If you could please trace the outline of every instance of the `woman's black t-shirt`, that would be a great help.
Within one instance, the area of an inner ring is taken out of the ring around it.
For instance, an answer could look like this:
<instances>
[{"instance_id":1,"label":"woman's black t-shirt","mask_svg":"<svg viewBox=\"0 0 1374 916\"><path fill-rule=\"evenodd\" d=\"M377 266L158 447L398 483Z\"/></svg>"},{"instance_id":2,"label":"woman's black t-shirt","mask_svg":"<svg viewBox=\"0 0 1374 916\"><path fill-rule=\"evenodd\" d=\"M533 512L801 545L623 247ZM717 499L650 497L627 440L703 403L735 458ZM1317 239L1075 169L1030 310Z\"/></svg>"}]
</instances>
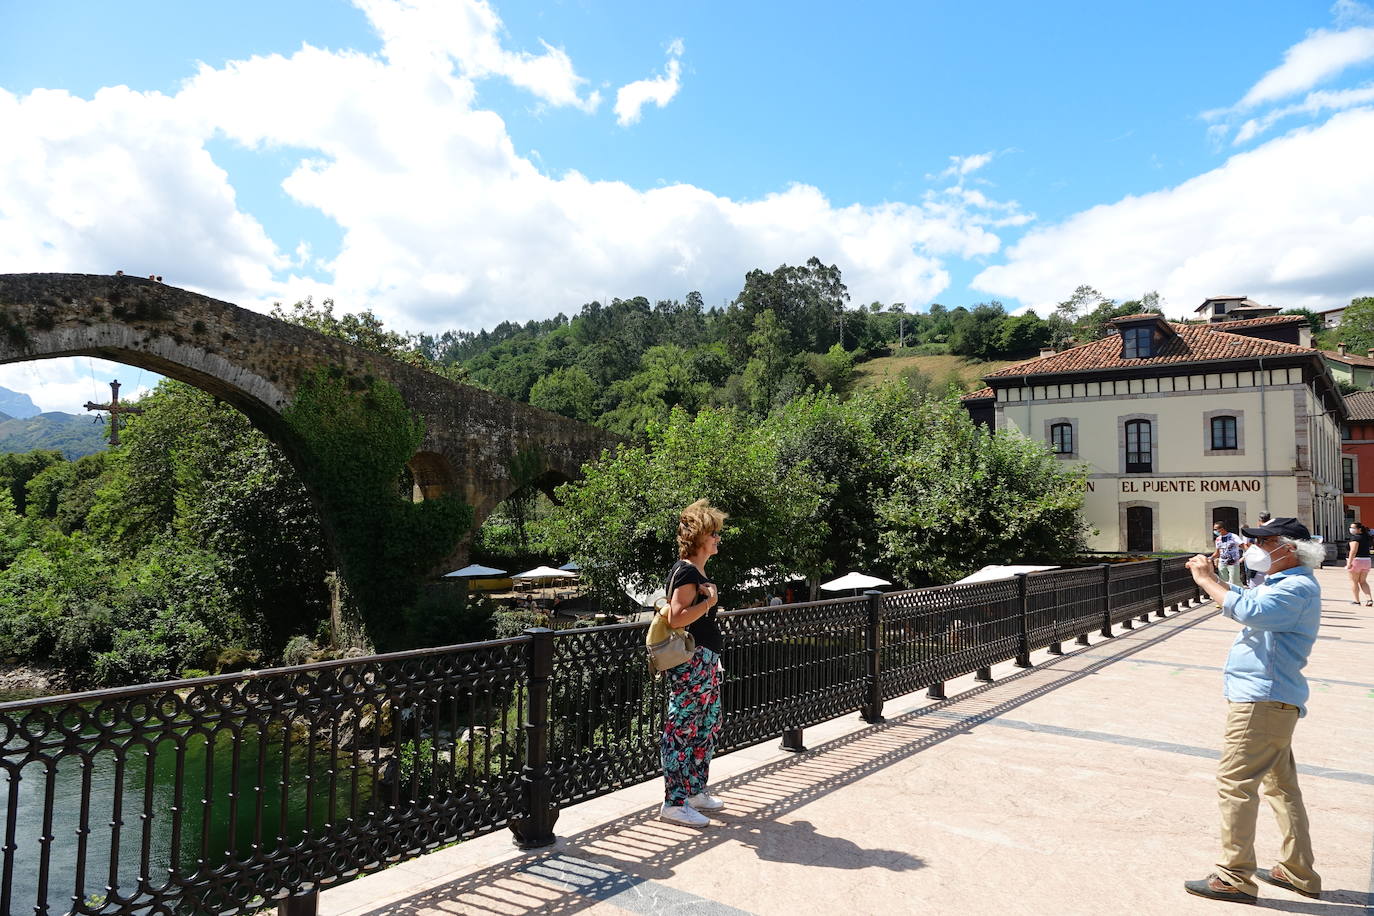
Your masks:
<instances>
[{"instance_id":1,"label":"woman's black t-shirt","mask_svg":"<svg viewBox=\"0 0 1374 916\"><path fill-rule=\"evenodd\" d=\"M723 637L716 620L719 605L713 606L706 614L689 624L687 628L694 638L698 646L702 646L719 654L723 654ZM668 597L671 602L671 592L685 585L697 585L710 584L710 580L688 560L678 560L670 570L667 582L669 589ZM697 598L692 603L698 603L707 596L698 588Z\"/></svg>"},{"instance_id":2,"label":"woman's black t-shirt","mask_svg":"<svg viewBox=\"0 0 1374 916\"><path fill-rule=\"evenodd\" d=\"M1349 540L1356 545L1355 558L1371 558L1371 541L1374 541L1374 536L1365 531L1361 533L1349 536Z\"/></svg>"}]
</instances>

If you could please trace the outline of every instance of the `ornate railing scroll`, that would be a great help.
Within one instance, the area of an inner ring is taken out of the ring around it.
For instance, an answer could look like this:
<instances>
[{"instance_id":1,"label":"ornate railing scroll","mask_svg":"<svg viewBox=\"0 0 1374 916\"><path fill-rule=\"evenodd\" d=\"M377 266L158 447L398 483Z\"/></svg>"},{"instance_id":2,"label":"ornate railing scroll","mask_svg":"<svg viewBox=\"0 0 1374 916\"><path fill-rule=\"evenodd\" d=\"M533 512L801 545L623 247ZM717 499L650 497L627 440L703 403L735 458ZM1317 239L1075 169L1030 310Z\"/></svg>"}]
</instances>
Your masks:
<instances>
[{"instance_id":1,"label":"ornate railing scroll","mask_svg":"<svg viewBox=\"0 0 1374 916\"><path fill-rule=\"evenodd\" d=\"M1104 604L1103 577L1098 566L1079 569L1033 573L1027 576L1027 627L1029 647L1033 650L1045 648L1053 643L1061 643L1098 629L1101 625Z\"/></svg>"},{"instance_id":2,"label":"ornate railing scroll","mask_svg":"<svg viewBox=\"0 0 1374 916\"><path fill-rule=\"evenodd\" d=\"M152 912L239 913L261 906L264 896L310 891L447 843L500 828L519 813L521 748L515 726L524 713L523 637L455 648L389 655L0 705L0 767L5 775L3 881L0 885L0 912L105 914Z\"/></svg>"},{"instance_id":3,"label":"ornate railing scroll","mask_svg":"<svg viewBox=\"0 0 1374 916\"><path fill-rule=\"evenodd\" d=\"M723 730L718 743L723 752L756 744L790 729L804 728L858 709L863 699L867 599L861 596L721 614L719 620L727 648Z\"/></svg>"}]
</instances>

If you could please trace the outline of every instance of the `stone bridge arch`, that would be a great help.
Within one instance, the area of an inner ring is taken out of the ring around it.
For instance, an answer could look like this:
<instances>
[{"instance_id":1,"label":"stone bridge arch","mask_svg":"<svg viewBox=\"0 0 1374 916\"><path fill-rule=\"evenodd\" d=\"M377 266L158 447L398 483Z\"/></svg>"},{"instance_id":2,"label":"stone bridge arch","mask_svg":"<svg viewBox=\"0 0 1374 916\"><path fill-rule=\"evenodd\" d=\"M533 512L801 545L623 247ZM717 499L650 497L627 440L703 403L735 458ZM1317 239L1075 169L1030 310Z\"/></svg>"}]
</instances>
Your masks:
<instances>
[{"instance_id":1,"label":"stone bridge arch","mask_svg":"<svg viewBox=\"0 0 1374 916\"><path fill-rule=\"evenodd\" d=\"M413 498L425 499L452 492L474 508L473 529L522 483L511 470L513 457L536 455L540 464L533 476L542 481L577 479L582 465L618 441L605 431L469 386L250 310L158 282L135 277L65 274L0 274L0 363L84 355L97 356L148 370L195 386L238 408L300 468L300 450L281 414L294 400L301 382L321 367L338 367L353 375L384 380L396 388L407 406L425 421L424 442L409 463ZM452 552L441 566L448 568L465 564L469 531L455 532ZM333 531L327 510L316 497L326 531Z\"/></svg>"}]
</instances>

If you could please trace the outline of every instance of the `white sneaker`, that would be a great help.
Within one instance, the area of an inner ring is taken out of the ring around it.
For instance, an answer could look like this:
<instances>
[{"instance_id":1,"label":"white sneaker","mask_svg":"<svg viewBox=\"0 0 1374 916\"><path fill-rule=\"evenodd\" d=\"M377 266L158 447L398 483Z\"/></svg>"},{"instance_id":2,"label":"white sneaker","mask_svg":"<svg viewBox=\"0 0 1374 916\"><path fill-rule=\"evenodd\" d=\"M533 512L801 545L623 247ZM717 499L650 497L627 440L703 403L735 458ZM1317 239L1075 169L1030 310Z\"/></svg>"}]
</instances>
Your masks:
<instances>
[{"instance_id":1,"label":"white sneaker","mask_svg":"<svg viewBox=\"0 0 1374 916\"><path fill-rule=\"evenodd\" d=\"M709 825L709 819L688 804L677 806L670 806L665 802L660 809L659 815L660 819L687 826L702 827Z\"/></svg>"},{"instance_id":2,"label":"white sneaker","mask_svg":"<svg viewBox=\"0 0 1374 916\"><path fill-rule=\"evenodd\" d=\"M717 811L725 808L725 801L706 792L689 797L687 804L699 811Z\"/></svg>"}]
</instances>

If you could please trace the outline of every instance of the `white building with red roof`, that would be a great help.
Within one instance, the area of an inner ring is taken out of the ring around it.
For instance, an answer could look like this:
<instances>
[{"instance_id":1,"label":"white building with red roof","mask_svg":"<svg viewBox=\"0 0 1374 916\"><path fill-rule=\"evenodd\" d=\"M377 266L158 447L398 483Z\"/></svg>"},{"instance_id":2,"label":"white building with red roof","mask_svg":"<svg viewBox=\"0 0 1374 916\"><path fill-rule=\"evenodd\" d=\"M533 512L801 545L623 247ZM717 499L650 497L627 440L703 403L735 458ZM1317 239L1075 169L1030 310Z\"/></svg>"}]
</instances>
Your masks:
<instances>
[{"instance_id":1,"label":"white building with red roof","mask_svg":"<svg viewBox=\"0 0 1374 916\"><path fill-rule=\"evenodd\" d=\"M1210 551L1211 524L1223 520L1231 530L1254 523L1260 511L1300 518L1314 533L1336 538L1343 530L1341 495L1341 426L1346 408L1320 351L1312 348L1305 317L1278 315L1195 324L1174 323L1157 314L1139 314L1113 320L1114 333L1099 340L995 371L984 377L987 387L963 398L973 418L999 430L1013 430L1043 442L1056 456L1086 473L1086 515L1094 530L1091 548L1114 551Z\"/></svg>"}]
</instances>

